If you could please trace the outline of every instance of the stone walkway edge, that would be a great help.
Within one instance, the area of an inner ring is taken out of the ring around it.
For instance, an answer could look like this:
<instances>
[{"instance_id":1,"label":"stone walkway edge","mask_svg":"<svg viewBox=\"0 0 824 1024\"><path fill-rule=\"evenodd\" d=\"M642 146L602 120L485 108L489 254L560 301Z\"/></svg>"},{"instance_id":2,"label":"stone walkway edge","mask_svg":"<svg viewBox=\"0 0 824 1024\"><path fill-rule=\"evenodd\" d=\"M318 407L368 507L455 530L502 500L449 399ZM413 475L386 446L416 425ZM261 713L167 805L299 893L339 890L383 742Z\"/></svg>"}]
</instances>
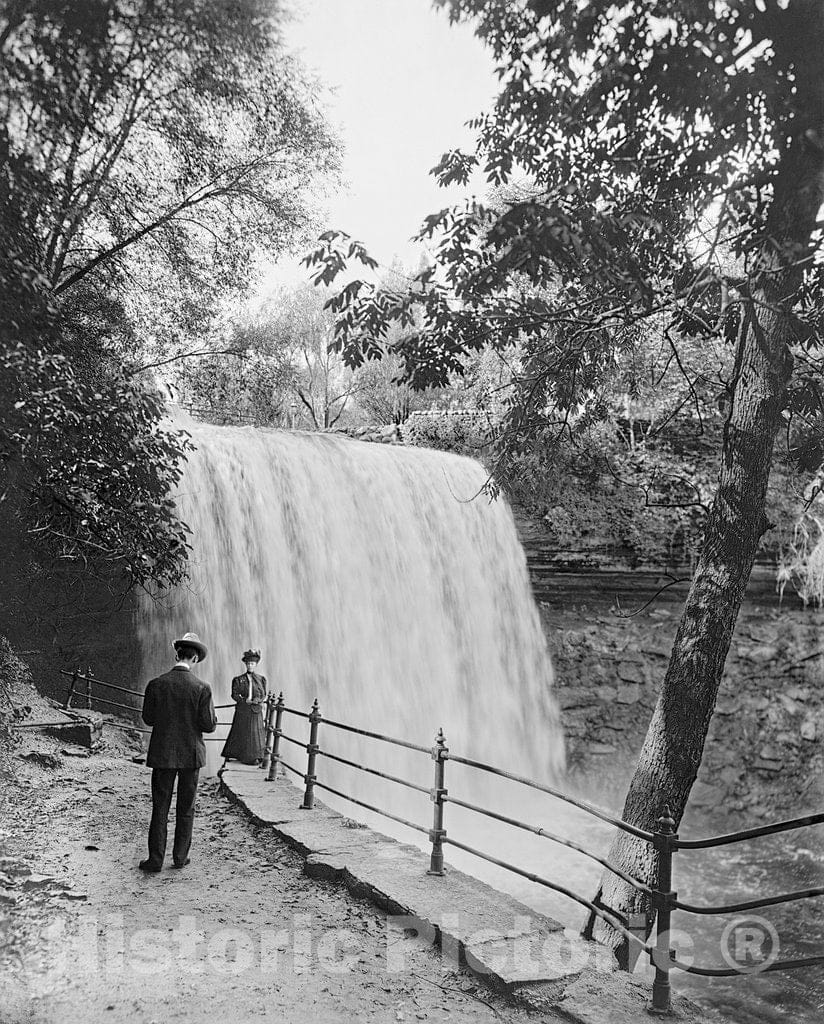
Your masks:
<instances>
[{"instance_id":1,"label":"stone walkway edge","mask_svg":"<svg viewBox=\"0 0 824 1024\"><path fill-rule=\"evenodd\" d=\"M491 987L508 994L519 1003L577 1024L632 1024L649 1020L650 983L615 971L610 950L565 931L563 926L481 881L448 865L444 877L427 875L428 855L418 848L392 839L364 826L352 827L352 820L316 801L312 811L300 808L301 792L286 777L270 782L259 768L228 764L221 777L221 793L240 806L256 824L270 828L276 837L301 854L307 876L343 884L355 898L371 901L390 916L389 925L402 933L410 931L439 946L442 954L464 965ZM681 999L675 1001L674 1019L709 1020L705 1010L695 1018L696 1007Z\"/></svg>"}]
</instances>

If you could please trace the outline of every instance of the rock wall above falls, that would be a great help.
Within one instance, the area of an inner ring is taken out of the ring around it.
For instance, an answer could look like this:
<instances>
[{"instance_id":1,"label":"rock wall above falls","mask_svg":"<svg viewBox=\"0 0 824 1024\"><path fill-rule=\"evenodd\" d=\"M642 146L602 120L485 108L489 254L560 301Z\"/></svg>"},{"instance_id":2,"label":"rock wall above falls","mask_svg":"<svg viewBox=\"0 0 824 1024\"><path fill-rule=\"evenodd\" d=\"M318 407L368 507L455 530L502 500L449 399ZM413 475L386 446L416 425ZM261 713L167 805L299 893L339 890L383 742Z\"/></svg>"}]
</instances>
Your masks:
<instances>
[{"instance_id":1,"label":"rock wall above falls","mask_svg":"<svg viewBox=\"0 0 824 1024\"><path fill-rule=\"evenodd\" d=\"M691 794L688 816L698 821L722 820L743 823L819 810L824 802L824 645L822 641L822 613L800 610L780 611L747 604L742 611L733 640L699 776ZM667 666L679 610L657 606L631 619L574 605L553 606L543 603L540 608L556 673L556 694L566 735L570 783L619 809Z\"/></svg>"}]
</instances>

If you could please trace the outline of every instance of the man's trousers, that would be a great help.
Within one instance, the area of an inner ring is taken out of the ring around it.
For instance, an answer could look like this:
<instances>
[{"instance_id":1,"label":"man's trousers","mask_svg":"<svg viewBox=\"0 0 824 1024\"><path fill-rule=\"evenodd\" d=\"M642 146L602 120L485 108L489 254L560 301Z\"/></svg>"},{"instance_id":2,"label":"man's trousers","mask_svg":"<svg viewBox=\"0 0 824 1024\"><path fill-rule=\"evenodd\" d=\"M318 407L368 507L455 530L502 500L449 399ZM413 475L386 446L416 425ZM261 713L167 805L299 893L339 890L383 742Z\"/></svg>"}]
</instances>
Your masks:
<instances>
[{"instance_id":1,"label":"man's trousers","mask_svg":"<svg viewBox=\"0 0 824 1024\"><path fill-rule=\"evenodd\" d=\"M176 821L173 848L173 859L175 864L183 864L188 856L191 843L199 774L199 768L194 770L154 768L152 772L152 802L153 806L148 843L150 863L157 867L162 866L165 855L167 840L167 824L175 781L177 777Z\"/></svg>"}]
</instances>

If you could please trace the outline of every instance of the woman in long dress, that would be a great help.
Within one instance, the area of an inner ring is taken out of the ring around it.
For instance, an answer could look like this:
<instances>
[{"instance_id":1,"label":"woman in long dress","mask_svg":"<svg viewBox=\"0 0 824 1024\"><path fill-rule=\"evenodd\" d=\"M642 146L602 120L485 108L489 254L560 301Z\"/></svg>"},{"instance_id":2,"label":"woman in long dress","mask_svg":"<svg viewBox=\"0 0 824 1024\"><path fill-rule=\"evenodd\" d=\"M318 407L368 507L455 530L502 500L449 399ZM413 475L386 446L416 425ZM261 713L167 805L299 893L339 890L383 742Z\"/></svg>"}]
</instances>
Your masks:
<instances>
[{"instance_id":1,"label":"woman in long dress","mask_svg":"<svg viewBox=\"0 0 824 1024\"><path fill-rule=\"evenodd\" d=\"M246 667L245 673L233 678L231 695L236 704L232 724L221 753L225 760L234 759L246 764L262 763L265 747L265 730L263 710L267 695L267 679L254 671L260 659L260 650L251 649L244 652L242 659Z\"/></svg>"}]
</instances>

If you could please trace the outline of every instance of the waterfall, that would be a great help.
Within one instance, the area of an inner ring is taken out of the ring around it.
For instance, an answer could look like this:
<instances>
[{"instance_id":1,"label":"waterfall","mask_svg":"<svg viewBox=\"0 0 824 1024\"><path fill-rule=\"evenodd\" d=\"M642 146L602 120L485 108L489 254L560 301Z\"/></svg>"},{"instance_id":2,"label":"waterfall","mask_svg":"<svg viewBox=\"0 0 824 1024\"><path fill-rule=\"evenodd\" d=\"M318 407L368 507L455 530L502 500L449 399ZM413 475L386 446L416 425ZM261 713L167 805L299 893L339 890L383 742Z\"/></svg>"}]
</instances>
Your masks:
<instances>
[{"instance_id":1,"label":"waterfall","mask_svg":"<svg viewBox=\"0 0 824 1024\"><path fill-rule=\"evenodd\" d=\"M475 460L426 449L366 443L337 435L187 424L195 445L179 488L179 508L192 531L191 580L161 603L145 603L140 624L144 681L170 667L172 639L191 629L209 646L208 659L196 671L211 684L217 704L229 703L231 677L242 672L241 654L250 645L263 651L259 671L268 677L270 691L283 691L287 705L307 712L316 696L325 717L429 746L441 726L451 751L550 782L563 767L563 742L551 690L552 668L512 515L503 497L491 501L481 492L487 475ZM322 726L321 748L431 787L433 763L427 756ZM428 798L319 757L318 780L429 826L432 811ZM452 785L462 776L464 798L486 800L502 781L449 764ZM305 744L307 721L286 715L283 730ZM305 771L305 751L287 742L281 747L285 759ZM220 743L209 743L209 769L218 768ZM512 809L511 797L501 791L502 809ZM448 807L452 822L461 809ZM348 804L345 813L361 818Z\"/></svg>"}]
</instances>

